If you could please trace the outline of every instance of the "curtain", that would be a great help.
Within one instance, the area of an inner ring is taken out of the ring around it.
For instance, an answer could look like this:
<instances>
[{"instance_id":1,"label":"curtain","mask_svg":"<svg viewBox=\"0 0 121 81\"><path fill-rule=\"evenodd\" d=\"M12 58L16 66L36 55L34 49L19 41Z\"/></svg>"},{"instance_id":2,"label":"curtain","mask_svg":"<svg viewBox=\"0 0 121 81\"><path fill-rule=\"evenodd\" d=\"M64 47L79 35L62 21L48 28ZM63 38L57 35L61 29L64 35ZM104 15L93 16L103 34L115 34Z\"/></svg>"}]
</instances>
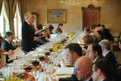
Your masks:
<instances>
[{"instance_id":1,"label":"curtain","mask_svg":"<svg viewBox=\"0 0 121 81\"><path fill-rule=\"evenodd\" d=\"M16 8L18 8L19 16L21 20L21 6L19 0L15 0L13 4L13 17L14 17L16 10Z\"/></svg>"},{"instance_id":2,"label":"curtain","mask_svg":"<svg viewBox=\"0 0 121 81\"><path fill-rule=\"evenodd\" d=\"M16 15L18 15L18 19L21 24L21 6L19 0L14 0L13 7L13 20L16 12L16 9L18 14ZM12 30L13 28L13 33L14 31L15 33L15 28L13 24L12 28L13 26ZM18 32L19 31L16 32L17 34ZM13 22L14 24L14 19ZM19 33L18 36L20 35ZM18 27L17 29L19 29Z\"/></svg>"},{"instance_id":3,"label":"curtain","mask_svg":"<svg viewBox=\"0 0 121 81\"><path fill-rule=\"evenodd\" d=\"M16 5L18 1L19 0L14 0L13 7L13 19L15 14L16 9Z\"/></svg>"},{"instance_id":4,"label":"curtain","mask_svg":"<svg viewBox=\"0 0 121 81\"><path fill-rule=\"evenodd\" d=\"M21 23L21 6L19 2L18 2L17 6L18 10L18 16L20 20Z\"/></svg>"},{"instance_id":5,"label":"curtain","mask_svg":"<svg viewBox=\"0 0 121 81\"><path fill-rule=\"evenodd\" d=\"M21 7L19 2L18 1L17 7L18 13L19 25L18 29L21 31L22 22L21 15ZM18 38L21 39L22 37L21 36L21 32L18 32Z\"/></svg>"},{"instance_id":6,"label":"curtain","mask_svg":"<svg viewBox=\"0 0 121 81\"><path fill-rule=\"evenodd\" d=\"M8 24L6 26L6 30L10 30L9 23L9 12L7 0L3 0L2 8L2 12L4 16L6 21L5 24Z\"/></svg>"},{"instance_id":7,"label":"curtain","mask_svg":"<svg viewBox=\"0 0 121 81\"><path fill-rule=\"evenodd\" d=\"M14 25L12 26L13 28L12 29L13 29L13 32L17 33L15 34L17 37L20 37L21 33L20 32L21 31L21 27L20 27L21 25L20 25L20 22L22 24L21 22L23 21L21 21L21 6L19 0L14 0L14 3L13 3L13 14L12 14L13 16L12 17L13 17L13 19L14 19L15 16L15 14L17 10L17 14L16 14L18 18L18 22L17 23L18 23L18 26L17 26L18 28L15 28ZM13 23L14 23L14 20L13 20ZM18 23L19 22L19 23ZM16 30L15 30L16 29Z\"/></svg>"},{"instance_id":8,"label":"curtain","mask_svg":"<svg viewBox=\"0 0 121 81\"><path fill-rule=\"evenodd\" d=\"M15 0L13 4L13 19L16 11L16 8L18 8L19 19L21 20L21 6L19 0Z\"/></svg>"},{"instance_id":9,"label":"curtain","mask_svg":"<svg viewBox=\"0 0 121 81\"><path fill-rule=\"evenodd\" d=\"M0 0L0 13L1 15L2 5L3 0Z\"/></svg>"}]
</instances>

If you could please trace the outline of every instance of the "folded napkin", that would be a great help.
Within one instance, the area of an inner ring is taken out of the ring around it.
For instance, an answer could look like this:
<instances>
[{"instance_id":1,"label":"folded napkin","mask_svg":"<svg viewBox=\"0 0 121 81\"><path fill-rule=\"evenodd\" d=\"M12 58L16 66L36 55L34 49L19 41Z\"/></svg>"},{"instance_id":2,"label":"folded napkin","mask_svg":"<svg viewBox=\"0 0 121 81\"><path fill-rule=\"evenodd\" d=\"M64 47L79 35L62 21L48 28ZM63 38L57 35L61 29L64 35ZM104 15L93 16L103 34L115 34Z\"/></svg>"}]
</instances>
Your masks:
<instances>
[{"instance_id":1,"label":"folded napkin","mask_svg":"<svg viewBox=\"0 0 121 81\"><path fill-rule=\"evenodd\" d=\"M78 38L77 41L79 45L80 43L79 39Z\"/></svg>"},{"instance_id":2,"label":"folded napkin","mask_svg":"<svg viewBox=\"0 0 121 81\"><path fill-rule=\"evenodd\" d=\"M66 74L70 74L70 75L74 73L74 68L58 68L54 74L55 75Z\"/></svg>"},{"instance_id":3,"label":"folded napkin","mask_svg":"<svg viewBox=\"0 0 121 81\"><path fill-rule=\"evenodd\" d=\"M66 64L65 64L63 59L61 59L61 68L66 68Z\"/></svg>"}]
</instances>

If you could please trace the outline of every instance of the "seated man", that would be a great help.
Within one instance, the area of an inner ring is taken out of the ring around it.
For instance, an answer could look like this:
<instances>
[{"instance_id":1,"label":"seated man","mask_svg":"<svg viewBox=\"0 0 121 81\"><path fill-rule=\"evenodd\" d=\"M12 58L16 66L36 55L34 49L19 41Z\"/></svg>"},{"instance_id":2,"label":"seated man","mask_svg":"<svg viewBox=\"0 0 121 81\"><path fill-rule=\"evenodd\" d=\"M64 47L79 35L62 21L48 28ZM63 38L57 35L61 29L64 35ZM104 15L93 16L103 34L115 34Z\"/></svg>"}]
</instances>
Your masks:
<instances>
[{"instance_id":1,"label":"seated man","mask_svg":"<svg viewBox=\"0 0 121 81\"><path fill-rule=\"evenodd\" d=\"M43 29L41 24L40 23L37 27L37 29L35 33L35 35L39 37L40 36Z\"/></svg>"},{"instance_id":2,"label":"seated man","mask_svg":"<svg viewBox=\"0 0 121 81\"><path fill-rule=\"evenodd\" d=\"M106 59L101 59L97 61L93 64L92 72L94 73L92 75L93 81L113 81L112 78L113 71L113 67L111 63Z\"/></svg>"},{"instance_id":3,"label":"seated man","mask_svg":"<svg viewBox=\"0 0 121 81\"><path fill-rule=\"evenodd\" d=\"M90 34L91 32L89 27L85 27L83 32L86 34Z\"/></svg>"},{"instance_id":4,"label":"seated man","mask_svg":"<svg viewBox=\"0 0 121 81\"><path fill-rule=\"evenodd\" d=\"M48 34L48 31L46 29L42 31L42 36L39 37L39 41L42 45L50 41L47 39L46 38Z\"/></svg>"},{"instance_id":5,"label":"seated man","mask_svg":"<svg viewBox=\"0 0 121 81\"><path fill-rule=\"evenodd\" d=\"M114 39L109 30L110 29L106 29L105 26L106 25L100 25L102 26L98 27L98 31L99 30L103 31L106 38L107 39L110 41L113 41Z\"/></svg>"},{"instance_id":6,"label":"seated man","mask_svg":"<svg viewBox=\"0 0 121 81\"><path fill-rule=\"evenodd\" d=\"M6 32L5 37L5 39L2 43L2 50L3 48L4 52L8 52L6 56L6 63L9 63L13 61L8 61L9 57L8 56L14 53L15 48L13 47L12 42L14 38L14 36L12 32Z\"/></svg>"},{"instance_id":7,"label":"seated man","mask_svg":"<svg viewBox=\"0 0 121 81\"><path fill-rule=\"evenodd\" d=\"M70 65L74 65L77 59L82 56L82 49L78 43L72 43L68 44L65 48L66 58L68 61ZM64 78L60 78L59 81L77 81L78 80L76 76L75 76L73 73L71 77Z\"/></svg>"},{"instance_id":8,"label":"seated man","mask_svg":"<svg viewBox=\"0 0 121 81\"><path fill-rule=\"evenodd\" d=\"M99 42L99 43L102 48L102 53L105 58L111 62L114 68L115 68L116 63L117 63L116 59L114 55L115 54L111 52L111 45L109 41L105 39Z\"/></svg>"},{"instance_id":9,"label":"seated man","mask_svg":"<svg viewBox=\"0 0 121 81\"><path fill-rule=\"evenodd\" d=\"M79 80L80 81L92 81L91 74L92 76L91 70L92 72L92 67L93 63L91 59L90 58L86 56L83 56L78 59L77 60L75 63L74 67L75 69L75 73L74 73L78 79L77 81Z\"/></svg>"},{"instance_id":10,"label":"seated man","mask_svg":"<svg viewBox=\"0 0 121 81\"><path fill-rule=\"evenodd\" d=\"M94 31L96 24L90 26L90 30L93 34L94 32Z\"/></svg>"},{"instance_id":11,"label":"seated man","mask_svg":"<svg viewBox=\"0 0 121 81\"><path fill-rule=\"evenodd\" d=\"M105 58L102 56L102 50L100 45L96 43L91 43L93 44L89 44L88 46L87 53L87 57L88 55L90 59L91 58L93 61L94 62L100 59L101 59Z\"/></svg>"}]
</instances>

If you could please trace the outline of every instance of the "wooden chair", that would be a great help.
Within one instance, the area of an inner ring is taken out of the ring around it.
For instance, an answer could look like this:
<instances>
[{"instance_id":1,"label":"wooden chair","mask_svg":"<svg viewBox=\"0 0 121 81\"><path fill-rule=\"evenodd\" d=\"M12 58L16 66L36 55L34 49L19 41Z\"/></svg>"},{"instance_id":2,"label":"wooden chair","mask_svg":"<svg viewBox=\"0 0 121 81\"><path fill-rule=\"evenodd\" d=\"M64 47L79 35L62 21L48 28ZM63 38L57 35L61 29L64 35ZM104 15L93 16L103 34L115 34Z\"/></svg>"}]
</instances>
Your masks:
<instances>
[{"instance_id":1,"label":"wooden chair","mask_svg":"<svg viewBox=\"0 0 121 81\"><path fill-rule=\"evenodd\" d=\"M120 50L118 46L119 46L119 41L121 38L121 32L119 32L119 36L113 36L114 38L114 40L109 42L111 42L111 50L115 51L119 51Z\"/></svg>"},{"instance_id":2,"label":"wooden chair","mask_svg":"<svg viewBox=\"0 0 121 81\"><path fill-rule=\"evenodd\" d=\"M6 60L6 54L1 54L0 64L3 68L5 66Z\"/></svg>"}]
</instances>

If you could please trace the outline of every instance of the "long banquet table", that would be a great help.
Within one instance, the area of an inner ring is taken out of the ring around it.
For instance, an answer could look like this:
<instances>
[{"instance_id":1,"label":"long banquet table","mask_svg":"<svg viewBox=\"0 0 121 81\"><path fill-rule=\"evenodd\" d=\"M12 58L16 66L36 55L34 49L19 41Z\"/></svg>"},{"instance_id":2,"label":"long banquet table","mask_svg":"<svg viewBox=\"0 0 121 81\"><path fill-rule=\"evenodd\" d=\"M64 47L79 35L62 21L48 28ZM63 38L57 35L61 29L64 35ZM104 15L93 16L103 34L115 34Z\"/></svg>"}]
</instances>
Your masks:
<instances>
[{"instance_id":1,"label":"long banquet table","mask_svg":"<svg viewBox=\"0 0 121 81\"><path fill-rule=\"evenodd\" d=\"M17 75L22 74L21 77L23 81L35 81L36 78L36 81L39 81L39 79L35 77L33 72L39 72L41 74L40 72L45 72L45 76L47 74L54 74L52 73L56 71L50 70L59 65L57 64L59 63L61 58L64 58L65 54L64 55L63 49L66 45L72 42L77 42L82 44L83 43L82 39L83 35L80 32L78 33L74 36L72 38L68 38L67 40L67 37L68 33L64 33L61 35L57 35L57 37L55 38L51 38L49 43L46 43L46 44L39 47L35 50L28 53L20 57L12 63L7 65L7 67L3 67L2 70L6 72L3 72L3 76L6 78L9 78L11 76L15 77ZM56 52L50 51L56 43L60 43L62 44L62 48L58 50L60 52ZM46 59L39 59L37 58L42 57ZM23 70L24 69L26 68L24 67L29 67L29 69ZM32 61L35 61L35 64L32 64ZM45 53L49 53L50 54L45 54ZM17 74L14 72L18 72ZM65 40L66 38L66 42ZM50 67L51 69L49 69ZM39 74L38 76L40 76ZM43 80L45 80L44 78Z\"/></svg>"}]
</instances>

